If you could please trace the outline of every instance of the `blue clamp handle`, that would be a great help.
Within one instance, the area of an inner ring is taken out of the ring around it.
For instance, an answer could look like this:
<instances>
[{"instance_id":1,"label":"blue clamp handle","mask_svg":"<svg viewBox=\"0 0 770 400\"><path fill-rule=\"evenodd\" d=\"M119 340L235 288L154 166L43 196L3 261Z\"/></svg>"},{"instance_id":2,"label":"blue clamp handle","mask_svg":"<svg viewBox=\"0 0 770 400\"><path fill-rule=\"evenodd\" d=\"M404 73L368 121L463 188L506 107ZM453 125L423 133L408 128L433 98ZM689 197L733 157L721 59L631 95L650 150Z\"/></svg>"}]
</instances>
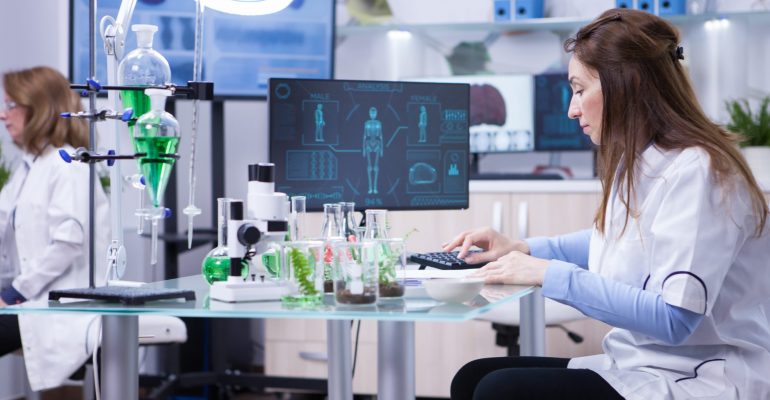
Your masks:
<instances>
[{"instance_id":1,"label":"blue clamp handle","mask_svg":"<svg viewBox=\"0 0 770 400\"><path fill-rule=\"evenodd\" d=\"M164 213L163 219L168 218L172 215L172 212L170 208L165 208Z\"/></svg>"},{"instance_id":2,"label":"blue clamp handle","mask_svg":"<svg viewBox=\"0 0 770 400\"><path fill-rule=\"evenodd\" d=\"M146 181L144 175L141 175L140 178L140 183L145 186L146 186Z\"/></svg>"},{"instance_id":3,"label":"blue clamp handle","mask_svg":"<svg viewBox=\"0 0 770 400\"><path fill-rule=\"evenodd\" d=\"M102 87L100 83L97 81L93 79L87 79L87 83L89 87L93 88L93 90L97 92L101 91Z\"/></svg>"},{"instance_id":4,"label":"blue clamp handle","mask_svg":"<svg viewBox=\"0 0 770 400\"><path fill-rule=\"evenodd\" d=\"M121 121L126 122L130 121L133 116L133 110L132 108L128 108L122 113L121 117Z\"/></svg>"},{"instance_id":5,"label":"blue clamp handle","mask_svg":"<svg viewBox=\"0 0 770 400\"><path fill-rule=\"evenodd\" d=\"M67 150L61 149L60 148L59 153L60 157L67 163L71 163L72 162L72 158L70 154L65 151Z\"/></svg>"},{"instance_id":6,"label":"blue clamp handle","mask_svg":"<svg viewBox=\"0 0 770 400\"><path fill-rule=\"evenodd\" d=\"M107 162L108 167L109 167L113 166L116 160L114 159L108 159ZM112 156L113 156L116 154L115 150L111 149L109 151L108 149L107 155Z\"/></svg>"},{"instance_id":7,"label":"blue clamp handle","mask_svg":"<svg viewBox=\"0 0 770 400\"><path fill-rule=\"evenodd\" d=\"M72 114L71 112L62 112L61 114L60 112L60 117L65 118L69 118L73 115Z\"/></svg>"}]
</instances>

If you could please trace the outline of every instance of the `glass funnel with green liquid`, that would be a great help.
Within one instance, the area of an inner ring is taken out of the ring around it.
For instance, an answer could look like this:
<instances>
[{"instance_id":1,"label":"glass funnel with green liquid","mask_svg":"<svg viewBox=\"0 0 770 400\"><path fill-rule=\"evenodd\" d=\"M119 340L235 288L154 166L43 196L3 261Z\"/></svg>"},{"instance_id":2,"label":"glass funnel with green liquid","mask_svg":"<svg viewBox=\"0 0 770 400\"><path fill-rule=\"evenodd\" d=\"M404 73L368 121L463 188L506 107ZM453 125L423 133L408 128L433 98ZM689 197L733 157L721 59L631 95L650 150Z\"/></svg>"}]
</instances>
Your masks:
<instances>
[{"instance_id":1,"label":"glass funnel with green liquid","mask_svg":"<svg viewBox=\"0 0 770 400\"><path fill-rule=\"evenodd\" d=\"M176 119L170 114L164 111L166 98L172 95L171 90L161 89L146 89L145 94L151 99L151 110L137 119L135 135L132 139L135 153L139 154L137 161L141 172L145 178L146 189L152 205L151 208L139 210L138 215L150 220L152 224L152 242L151 263L155 264L157 260L157 230L158 221L166 217L167 210L160 205L170 176L171 170L178 156L177 149L180 139L179 125Z\"/></svg>"},{"instance_id":2,"label":"glass funnel with green liquid","mask_svg":"<svg viewBox=\"0 0 770 400\"><path fill-rule=\"evenodd\" d=\"M152 48L154 34L158 29L156 25L135 24L130 28L136 33L137 43L137 48L128 53L121 61L118 67L118 84L122 86L137 86L141 87L156 86L165 86L171 82L171 73L168 61L158 52ZM141 90L122 90L120 94L124 109L132 108L134 117L138 118L151 110L150 98ZM133 120L128 123L130 138L134 137L134 126L137 121Z\"/></svg>"}]
</instances>

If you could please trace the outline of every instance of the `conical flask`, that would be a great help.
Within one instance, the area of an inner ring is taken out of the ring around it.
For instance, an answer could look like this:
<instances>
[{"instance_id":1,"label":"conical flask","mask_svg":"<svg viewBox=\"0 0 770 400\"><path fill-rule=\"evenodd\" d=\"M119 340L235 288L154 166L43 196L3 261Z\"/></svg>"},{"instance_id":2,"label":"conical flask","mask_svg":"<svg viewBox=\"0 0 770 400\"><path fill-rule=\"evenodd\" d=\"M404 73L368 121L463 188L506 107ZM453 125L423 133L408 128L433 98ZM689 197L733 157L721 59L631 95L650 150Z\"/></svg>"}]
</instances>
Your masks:
<instances>
[{"instance_id":1,"label":"conical flask","mask_svg":"<svg viewBox=\"0 0 770 400\"><path fill-rule=\"evenodd\" d=\"M128 53L120 63L118 67L118 84L124 86L161 86L171 83L171 73L168 61L158 52L152 48L154 33L159 29L154 25L134 24L131 29L137 34L137 48ZM134 117L139 117L150 111L151 107L150 100L143 90L124 90L120 92L124 108L132 108ZM128 122L130 136L134 137L134 122Z\"/></svg>"},{"instance_id":2,"label":"conical flask","mask_svg":"<svg viewBox=\"0 0 770 400\"><path fill-rule=\"evenodd\" d=\"M207 254L202 263L202 274L207 282L210 284L217 281L224 281L228 279L230 268L230 259L228 254L227 235L227 228L230 217L230 204L233 199L229 198L217 198L218 208L218 217L217 221L218 241L218 245ZM244 277L248 275L248 262L244 260L241 273Z\"/></svg>"},{"instance_id":3,"label":"conical flask","mask_svg":"<svg viewBox=\"0 0 770 400\"><path fill-rule=\"evenodd\" d=\"M166 98L171 95L171 91L163 89L146 89L144 93L151 98L151 110L140 117L137 121L134 143L135 152L145 154L138 159L140 169L145 178L148 194L152 203L153 207L159 207L174 163L177 157L176 153L180 138L179 125L176 119L170 114L164 111Z\"/></svg>"}]
</instances>

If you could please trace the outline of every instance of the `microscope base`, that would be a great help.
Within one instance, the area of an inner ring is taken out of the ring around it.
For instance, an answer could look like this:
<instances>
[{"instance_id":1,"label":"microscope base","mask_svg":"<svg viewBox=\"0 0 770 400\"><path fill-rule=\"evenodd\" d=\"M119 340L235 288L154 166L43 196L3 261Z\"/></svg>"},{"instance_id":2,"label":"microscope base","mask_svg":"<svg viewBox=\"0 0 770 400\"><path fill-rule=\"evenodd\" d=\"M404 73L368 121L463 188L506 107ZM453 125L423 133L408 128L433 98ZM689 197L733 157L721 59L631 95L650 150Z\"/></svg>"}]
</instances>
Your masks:
<instances>
[{"instance_id":1,"label":"microscope base","mask_svg":"<svg viewBox=\"0 0 770 400\"><path fill-rule=\"evenodd\" d=\"M280 300L282 296L287 295L289 291L287 286L268 281L263 282L259 281L247 281L243 282L216 282L211 285L209 295L211 299L226 302L267 301L273 301Z\"/></svg>"}]
</instances>

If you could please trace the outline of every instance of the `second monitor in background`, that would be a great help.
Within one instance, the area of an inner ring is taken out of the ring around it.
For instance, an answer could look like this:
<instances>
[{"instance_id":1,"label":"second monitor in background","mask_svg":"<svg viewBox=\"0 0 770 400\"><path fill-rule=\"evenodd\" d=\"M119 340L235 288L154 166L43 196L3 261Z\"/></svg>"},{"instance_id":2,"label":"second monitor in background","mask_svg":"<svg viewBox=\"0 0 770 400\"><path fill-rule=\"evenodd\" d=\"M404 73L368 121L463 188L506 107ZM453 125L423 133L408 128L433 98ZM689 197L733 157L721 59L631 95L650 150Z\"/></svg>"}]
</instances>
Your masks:
<instances>
[{"instance_id":1,"label":"second monitor in background","mask_svg":"<svg viewBox=\"0 0 770 400\"><path fill-rule=\"evenodd\" d=\"M270 159L276 166L275 191L307 197L307 210L312 211L322 210L324 202L354 201L357 208L416 209L459 209L468 207L469 86L464 84L333 80L271 79L269 93Z\"/></svg>"},{"instance_id":2,"label":"second monitor in background","mask_svg":"<svg viewBox=\"0 0 770 400\"><path fill-rule=\"evenodd\" d=\"M535 151L585 151L593 148L589 137L583 133L578 121L570 119L567 115L572 94L566 73L549 73L534 76L534 113Z\"/></svg>"}]
</instances>

